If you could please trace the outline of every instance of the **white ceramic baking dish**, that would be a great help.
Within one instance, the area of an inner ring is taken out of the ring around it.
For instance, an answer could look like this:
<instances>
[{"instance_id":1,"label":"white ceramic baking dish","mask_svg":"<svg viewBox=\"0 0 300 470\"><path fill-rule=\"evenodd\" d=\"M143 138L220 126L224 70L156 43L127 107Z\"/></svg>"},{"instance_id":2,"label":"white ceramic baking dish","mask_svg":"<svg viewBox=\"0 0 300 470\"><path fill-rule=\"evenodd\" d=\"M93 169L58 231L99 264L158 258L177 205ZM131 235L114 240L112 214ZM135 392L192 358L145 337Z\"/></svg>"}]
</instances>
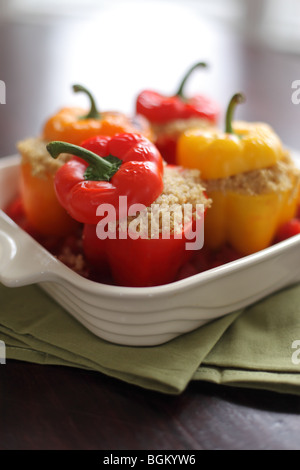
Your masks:
<instances>
[{"instance_id":1,"label":"white ceramic baking dish","mask_svg":"<svg viewBox=\"0 0 300 470\"><path fill-rule=\"evenodd\" d=\"M178 336L193 330L212 320L249 305L258 300L279 289L300 281L300 234L262 251L227 264L173 283L168 285L145 288L132 288L112 286L94 282L81 277L56 259L18 226L0 210L0 280L5 286L14 287L32 284L37 284L89 330L102 339L123 345L140 346L152 346L164 343ZM5 207L18 191L19 156L13 156L0 159L0 208Z\"/></svg>"}]
</instances>

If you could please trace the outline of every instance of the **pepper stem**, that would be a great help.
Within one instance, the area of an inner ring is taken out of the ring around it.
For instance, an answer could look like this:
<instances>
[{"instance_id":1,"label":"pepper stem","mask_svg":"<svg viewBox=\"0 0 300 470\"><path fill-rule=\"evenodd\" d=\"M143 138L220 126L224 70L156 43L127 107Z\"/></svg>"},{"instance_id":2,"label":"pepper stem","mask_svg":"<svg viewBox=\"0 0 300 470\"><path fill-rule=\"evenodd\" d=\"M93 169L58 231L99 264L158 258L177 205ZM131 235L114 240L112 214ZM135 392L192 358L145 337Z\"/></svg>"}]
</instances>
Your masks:
<instances>
[{"instance_id":1,"label":"pepper stem","mask_svg":"<svg viewBox=\"0 0 300 470\"><path fill-rule=\"evenodd\" d=\"M184 87L186 83L186 82L194 70L201 67L207 67L207 64L204 62L199 62L194 65L189 69L181 82L180 86L179 86L178 90L175 94L175 96L177 96L183 99L185 99L183 92Z\"/></svg>"},{"instance_id":2,"label":"pepper stem","mask_svg":"<svg viewBox=\"0 0 300 470\"><path fill-rule=\"evenodd\" d=\"M230 101L227 109L225 121L225 132L228 133L234 133L232 126L233 116L235 109L237 104L240 104L245 102L245 97L242 93L238 93L234 95L233 96Z\"/></svg>"},{"instance_id":3,"label":"pepper stem","mask_svg":"<svg viewBox=\"0 0 300 470\"><path fill-rule=\"evenodd\" d=\"M76 84L72 87L74 92L81 92L85 93L88 97L90 101L90 110L87 115L81 117L80 119L99 119L100 117L100 113L98 112L94 97L92 95L86 88L81 85L77 84Z\"/></svg>"},{"instance_id":4,"label":"pepper stem","mask_svg":"<svg viewBox=\"0 0 300 470\"><path fill-rule=\"evenodd\" d=\"M62 141L53 141L48 143L46 147L52 158L56 159L62 153L72 154L81 158L89 164L84 174L85 179L96 181L109 181L119 168L122 162L119 158L110 155L104 158L82 147Z\"/></svg>"}]
</instances>

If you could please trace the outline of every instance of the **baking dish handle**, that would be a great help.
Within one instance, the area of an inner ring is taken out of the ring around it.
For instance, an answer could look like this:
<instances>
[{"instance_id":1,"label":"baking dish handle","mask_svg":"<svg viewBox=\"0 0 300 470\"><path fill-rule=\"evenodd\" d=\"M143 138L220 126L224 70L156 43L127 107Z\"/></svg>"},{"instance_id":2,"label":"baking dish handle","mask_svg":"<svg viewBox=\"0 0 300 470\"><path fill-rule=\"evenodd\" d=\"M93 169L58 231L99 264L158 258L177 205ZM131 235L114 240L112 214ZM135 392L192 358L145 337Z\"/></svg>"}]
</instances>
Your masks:
<instances>
[{"instance_id":1,"label":"baking dish handle","mask_svg":"<svg viewBox=\"0 0 300 470\"><path fill-rule=\"evenodd\" d=\"M14 287L31 284L52 279L54 273L57 271L57 260L40 245L29 235L19 227L0 209L0 282L9 287Z\"/></svg>"}]
</instances>

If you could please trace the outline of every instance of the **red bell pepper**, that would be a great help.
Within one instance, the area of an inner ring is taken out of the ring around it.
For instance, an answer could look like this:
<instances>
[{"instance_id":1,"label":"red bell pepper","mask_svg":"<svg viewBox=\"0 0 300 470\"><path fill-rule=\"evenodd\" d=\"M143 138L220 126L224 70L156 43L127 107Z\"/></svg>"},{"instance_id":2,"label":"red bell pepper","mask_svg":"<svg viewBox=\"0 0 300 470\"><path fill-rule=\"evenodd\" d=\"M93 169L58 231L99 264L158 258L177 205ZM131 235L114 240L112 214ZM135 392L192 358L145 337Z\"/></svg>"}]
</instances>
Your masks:
<instances>
[{"instance_id":1,"label":"red bell pepper","mask_svg":"<svg viewBox=\"0 0 300 470\"><path fill-rule=\"evenodd\" d=\"M144 204L147 208L160 195L163 189L163 163L161 155L153 143L142 135L129 133L123 133L112 137L104 136L99 136L86 140L79 146L57 141L50 142L46 147L53 158L57 158L62 153L71 153L74 157L56 171L55 180L55 189L59 202L74 219L82 223L95 224L100 220L97 214L97 207L103 204L109 204L114 207L117 220L128 216L120 206L119 201L120 196L127 196L127 208L134 204Z\"/></svg>"},{"instance_id":2,"label":"red bell pepper","mask_svg":"<svg viewBox=\"0 0 300 470\"><path fill-rule=\"evenodd\" d=\"M206 121L210 125L216 124L219 117L219 107L216 102L203 95L195 95L189 98L184 95L184 88L187 80L195 69L201 67L206 67L206 63L199 62L189 69L182 81L176 93L170 96L166 96L152 90L144 90L137 96L136 105L136 112L146 117L153 127L156 138L155 142L163 157L167 162L171 164L175 162L175 157L176 143L179 132L174 126L174 131L165 128L166 124L174 123L177 121L187 121L194 118Z\"/></svg>"},{"instance_id":3,"label":"red bell pepper","mask_svg":"<svg viewBox=\"0 0 300 470\"><path fill-rule=\"evenodd\" d=\"M156 147L145 138L136 134L122 134L111 138L102 136L88 140L80 147L60 142L53 142L48 145L49 152L55 159L60 153L71 152L75 156L57 171L55 179L55 186L58 198L65 209L77 220L84 223L83 234L83 251L86 260L93 269L98 272L108 269L116 283L123 286L142 287L160 285L174 281L179 270L193 254L197 244L197 229L202 221L202 211L197 217L193 214L179 226L180 233L170 231L167 237L158 232L154 237L140 227L133 237L129 225L137 219L126 218L133 215L129 210L134 203L140 205L147 210L163 191L163 161ZM114 206L116 219L110 219L106 216L100 217L97 208L105 203ZM108 228L99 235L98 226L105 221ZM127 196L126 206L120 205L120 196ZM109 222L119 221L121 225L112 225L112 231ZM125 231L121 226L125 221ZM186 247L189 242L193 247Z\"/></svg>"},{"instance_id":4,"label":"red bell pepper","mask_svg":"<svg viewBox=\"0 0 300 470\"><path fill-rule=\"evenodd\" d=\"M103 273L109 272L115 283L121 286L132 287L148 287L166 284L175 281L180 269L191 259L196 251L188 250L186 244L193 242L197 236L196 230L197 226L194 218L184 228L181 235L178 238L171 234L169 238L136 238L134 239L129 236L123 239L119 237L108 237L104 239L99 239L97 235L97 230L95 225L85 224L83 232L83 250L85 257L89 264L103 279ZM203 218L198 221L203 224Z\"/></svg>"},{"instance_id":5,"label":"red bell pepper","mask_svg":"<svg viewBox=\"0 0 300 470\"><path fill-rule=\"evenodd\" d=\"M137 98L136 107L137 112L143 115L152 123L165 123L177 119L187 119L193 117L198 117L209 120L210 122L214 123L218 117L219 113L219 108L214 101L202 95L197 95L187 98L184 94L184 87L187 81L187 80L195 69L201 67L206 67L206 63L200 62L190 68L184 77L177 91L174 95L168 96L163 95L155 91L149 90L145 90L140 93Z\"/></svg>"}]
</instances>

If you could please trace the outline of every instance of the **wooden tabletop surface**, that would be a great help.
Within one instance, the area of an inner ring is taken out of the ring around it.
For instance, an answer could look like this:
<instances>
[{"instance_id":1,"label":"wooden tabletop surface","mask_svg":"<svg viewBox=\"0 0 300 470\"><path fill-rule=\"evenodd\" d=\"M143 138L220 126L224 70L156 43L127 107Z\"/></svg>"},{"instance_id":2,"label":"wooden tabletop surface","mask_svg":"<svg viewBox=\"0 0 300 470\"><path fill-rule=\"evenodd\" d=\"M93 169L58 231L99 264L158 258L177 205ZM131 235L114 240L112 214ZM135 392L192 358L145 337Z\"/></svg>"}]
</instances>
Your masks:
<instances>
[{"instance_id":1,"label":"wooden tabletop surface","mask_svg":"<svg viewBox=\"0 0 300 470\"><path fill-rule=\"evenodd\" d=\"M300 148L300 106L292 102L292 82L300 78L300 56L282 52L243 39L225 27L204 22L201 28L196 28L198 19L181 17L183 29L179 30L176 17L170 31L164 31L164 19L159 17L157 26L150 14L144 26L139 18L135 27L131 18L126 29L121 12L113 15L105 10L101 16L65 17L20 17L1 20L0 25L0 78L6 85L5 103L0 104L0 157L13 154L17 140L38 134L45 119L62 105L84 103L84 97L72 96L71 87L72 83L81 83L95 91L101 109L118 109L130 113L134 108L134 97L140 89L152 87L170 94L175 89L186 68L196 61L207 60L211 66L208 71L199 72L190 82L190 90L200 89L215 98L224 106L235 91L244 91L248 101L237 110L238 118L270 122L289 147ZM180 396L170 396L139 388L94 372L64 367L40 365L10 360L0 367L0 450L26 449L171 450L232 449L300 449L299 430L300 397L247 389L216 386L203 382L191 383ZM122 35L117 30L122 27Z\"/></svg>"}]
</instances>

